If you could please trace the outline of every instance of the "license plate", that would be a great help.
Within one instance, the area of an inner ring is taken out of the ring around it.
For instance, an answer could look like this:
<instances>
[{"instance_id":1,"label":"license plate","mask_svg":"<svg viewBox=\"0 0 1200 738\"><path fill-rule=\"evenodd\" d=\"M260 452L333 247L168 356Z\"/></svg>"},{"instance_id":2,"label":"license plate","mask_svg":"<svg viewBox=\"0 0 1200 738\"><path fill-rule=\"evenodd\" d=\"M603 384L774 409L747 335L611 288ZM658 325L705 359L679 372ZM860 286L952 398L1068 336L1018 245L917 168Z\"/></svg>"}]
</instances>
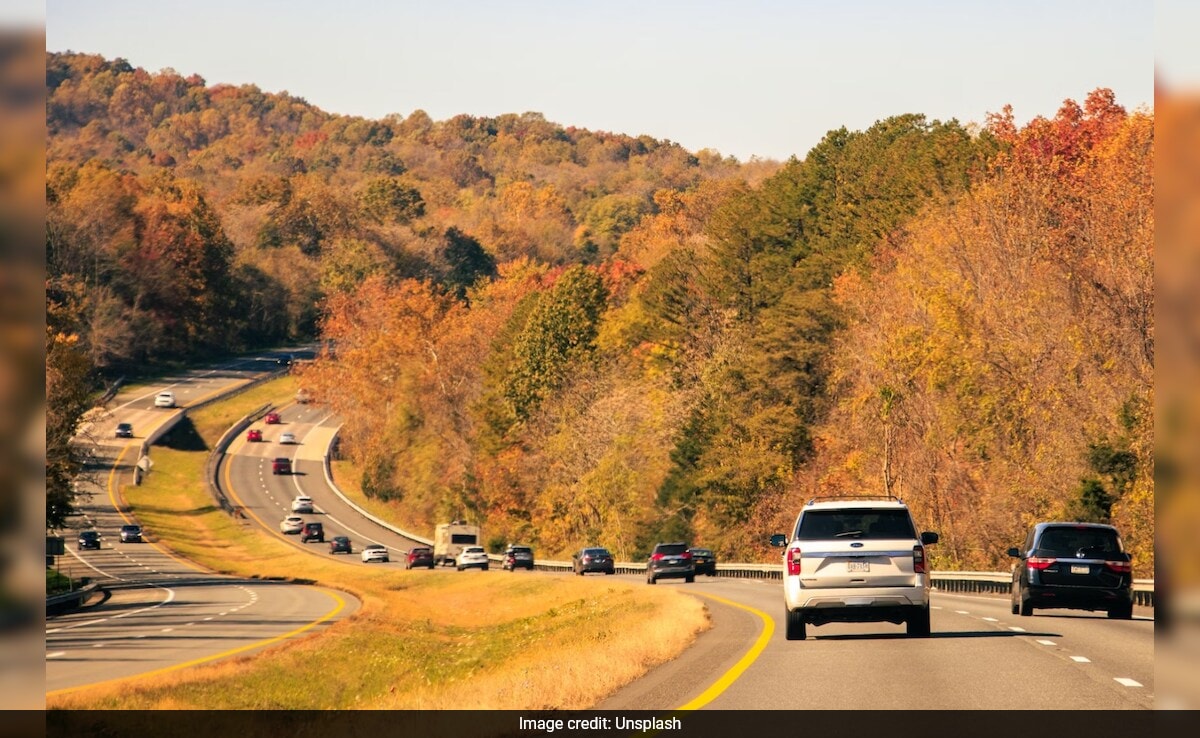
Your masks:
<instances>
[{"instance_id":1,"label":"license plate","mask_svg":"<svg viewBox=\"0 0 1200 738\"><path fill-rule=\"evenodd\" d=\"M1086 565L1071 565L1070 570L1071 574L1088 574L1090 571L1090 567Z\"/></svg>"},{"instance_id":2,"label":"license plate","mask_svg":"<svg viewBox=\"0 0 1200 738\"><path fill-rule=\"evenodd\" d=\"M865 561L850 561L846 563L848 572L869 572L869 562Z\"/></svg>"}]
</instances>

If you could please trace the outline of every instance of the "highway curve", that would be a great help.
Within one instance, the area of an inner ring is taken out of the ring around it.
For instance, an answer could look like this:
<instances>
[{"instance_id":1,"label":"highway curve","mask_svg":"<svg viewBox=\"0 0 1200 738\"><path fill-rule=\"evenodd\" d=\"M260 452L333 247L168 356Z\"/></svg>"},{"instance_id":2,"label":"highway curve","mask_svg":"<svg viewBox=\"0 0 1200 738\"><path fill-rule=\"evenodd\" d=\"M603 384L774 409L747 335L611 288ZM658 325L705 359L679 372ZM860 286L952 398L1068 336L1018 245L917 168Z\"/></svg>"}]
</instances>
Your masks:
<instances>
[{"instance_id":1,"label":"highway curve","mask_svg":"<svg viewBox=\"0 0 1200 738\"><path fill-rule=\"evenodd\" d=\"M348 595L323 588L296 584L235 579L214 574L177 557L154 543L152 531L146 543L121 543L119 526L135 521L118 497L119 479L129 479L141 442L175 411L152 407L153 395L170 386L181 407L214 397L277 368L272 355L238 360L222 366L184 373L119 395L80 432L79 442L91 442L95 455L90 471L79 479L81 491L91 494L65 532L67 552L59 567L77 578L85 576L103 584L108 595L97 603L70 614L46 617L46 687L48 696L114 679L162 672L252 652L321 627L355 612L359 602ZM103 535L101 550L78 551L74 540L78 531L94 528ZM113 436L117 422L133 423L135 439L118 439Z\"/></svg>"}]
</instances>

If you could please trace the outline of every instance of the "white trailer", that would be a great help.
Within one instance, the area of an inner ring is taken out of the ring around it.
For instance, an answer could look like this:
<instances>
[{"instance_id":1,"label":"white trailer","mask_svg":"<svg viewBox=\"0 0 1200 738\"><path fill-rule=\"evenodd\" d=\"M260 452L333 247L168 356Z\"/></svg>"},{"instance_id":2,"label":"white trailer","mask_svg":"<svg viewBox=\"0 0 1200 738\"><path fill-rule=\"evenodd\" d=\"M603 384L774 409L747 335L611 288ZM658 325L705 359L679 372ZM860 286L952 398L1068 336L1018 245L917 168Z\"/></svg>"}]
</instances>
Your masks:
<instances>
[{"instance_id":1,"label":"white trailer","mask_svg":"<svg viewBox=\"0 0 1200 738\"><path fill-rule=\"evenodd\" d=\"M468 524L464 521L456 521L449 523L439 524L436 528L434 543L434 561L436 565L454 564L457 556L465 546L481 545L481 532L479 526Z\"/></svg>"}]
</instances>

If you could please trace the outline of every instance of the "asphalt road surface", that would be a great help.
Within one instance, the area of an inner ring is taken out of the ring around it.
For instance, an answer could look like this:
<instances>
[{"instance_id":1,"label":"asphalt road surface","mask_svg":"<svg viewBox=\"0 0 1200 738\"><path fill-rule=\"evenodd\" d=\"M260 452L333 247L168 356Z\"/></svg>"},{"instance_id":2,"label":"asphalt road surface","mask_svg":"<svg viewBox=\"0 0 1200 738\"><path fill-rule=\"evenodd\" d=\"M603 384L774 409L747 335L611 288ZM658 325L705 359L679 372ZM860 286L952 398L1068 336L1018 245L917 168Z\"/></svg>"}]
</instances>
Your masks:
<instances>
[{"instance_id":1,"label":"asphalt road surface","mask_svg":"<svg viewBox=\"0 0 1200 738\"><path fill-rule=\"evenodd\" d=\"M185 406L208 399L279 368L272 355L237 360L219 367L189 372L119 394L80 431L77 441L91 444L95 459L77 484L89 496L64 532L68 553L58 561L59 569L75 578L86 577L103 584L108 596L77 612L46 618L46 694L135 675L167 671L252 652L321 627L354 612L359 603L348 595L320 587L220 577L157 546L150 530L144 543L121 543L118 531L123 524L136 522L121 503L117 491L120 481L130 479L140 443L175 411L153 407L153 395L168 387L175 392L178 405ZM75 538L80 530L97 530L102 536L101 549L78 550ZM134 439L115 439L115 427L120 421L134 424Z\"/></svg>"}]
</instances>

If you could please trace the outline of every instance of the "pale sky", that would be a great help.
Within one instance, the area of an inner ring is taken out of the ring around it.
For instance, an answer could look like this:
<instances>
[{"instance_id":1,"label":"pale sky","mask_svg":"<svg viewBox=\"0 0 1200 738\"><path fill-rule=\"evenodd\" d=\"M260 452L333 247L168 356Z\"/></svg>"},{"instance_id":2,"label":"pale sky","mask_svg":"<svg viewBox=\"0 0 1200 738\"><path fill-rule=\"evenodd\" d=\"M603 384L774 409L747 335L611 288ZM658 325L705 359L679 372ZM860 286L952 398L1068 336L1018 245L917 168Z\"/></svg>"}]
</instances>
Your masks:
<instances>
[{"instance_id":1,"label":"pale sky","mask_svg":"<svg viewBox=\"0 0 1200 738\"><path fill-rule=\"evenodd\" d=\"M1081 101L1096 87L1110 87L1127 109L1153 105L1155 19L1153 3L1134 0L844 0L663 0L378 0L206 0L200 3L165 0L46 0L47 50L97 53L154 71L169 67L182 74L200 74L208 83L255 84L267 92L288 91L327 111L375 118L422 109L437 121L461 114L485 116L536 111L558 124L673 140L692 151L707 148L740 158L804 156L831 128L864 129L882 117L919 112L932 119L978 122L1010 103L1020 123L1036 115L1053 116L1065 97Z\"/></svg>"}]
</instances>

